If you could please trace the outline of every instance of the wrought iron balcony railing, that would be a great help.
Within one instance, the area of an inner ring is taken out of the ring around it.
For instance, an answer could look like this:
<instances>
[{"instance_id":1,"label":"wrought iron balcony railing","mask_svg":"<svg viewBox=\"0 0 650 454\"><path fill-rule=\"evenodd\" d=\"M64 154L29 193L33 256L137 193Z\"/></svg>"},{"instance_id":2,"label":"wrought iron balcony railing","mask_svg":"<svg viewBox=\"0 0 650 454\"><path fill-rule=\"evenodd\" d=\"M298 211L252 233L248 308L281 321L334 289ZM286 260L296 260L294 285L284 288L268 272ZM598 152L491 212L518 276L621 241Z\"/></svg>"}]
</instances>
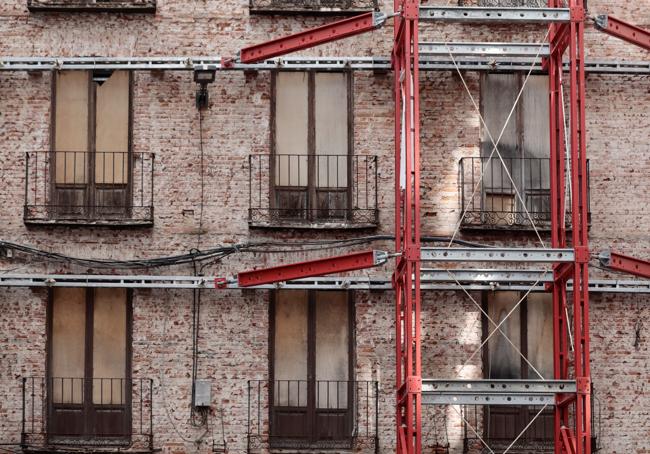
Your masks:
<instances>
[{"instance_id":1,"label":"wrought iron balcony railing","mask_svg":"<svg viewBox=\"0 0 650 454\"><path fill-rule=\"evenodd\" d=\"M153 451L153 380L141 378L135 379L113 378L25 377L22 380L22 415L21 446L25 449L39 449L55 445L78 446L99 446L130 447Z\"/></svg>"},{"instance_id":2,"label":"wrought iron balcony railing","mask_svg":"<svg viewBox=\"0 0 650 454\"><path fill-rule=\"evenodd\" d=\"M459 165L459 194L461 205L461 213L465 213L462 222L462 228L503 229L516 229L527 230L535 227L542 230L550 228L551 220L550 187L550 160L546 158L503 158L507 174L501 161L496 157L491 158L461 158ZM571 215L567 213L566 221L567 227L571 226ZM587 188L589 194L589 163L587 169ZM589 200L588 196L587 207L590 219ZM508 172L515 184L511 183Z\"/></svg>"},{"instance_id":3,"label":"wrought iron balcony railing","mask_svg":"<svg viewBox=\"0 0 650 454\"><path fill-rule=\"evenodd\" d=\"M32 12L37 12L41 11L46 12L54 11L69 12L83 11L108 12L117 12L126 13L130 12L137 13L155 13L156 9L156 0L27 0L27 7Z\"/></svg>"},{"instance_id":4,"label":"wrought iron balcony railing","mask_svg":"<svg viewBox=\"0 0 650 454\"><path fill-rule=\"evenodd\" d=\"M374 227L378 222L378 177L376 156L324 155L299 155L278 154L274 155L249 155L249 222L251 226L266 227L327 228Z\"/></svg>"},{"instance_id":5,"label":"wrought iron balcony railing","mask_svg":"<svg viewBox=\"0 0 650 454\"><path fill-rule=\"evenodd\" d=\"M294 14L298 13L313 14L347 14L353 14L365 11L372 11L377 5L377 0L249 0L249 5L251 13L266 14Z\"/></svg>"},{"instance_id":6,"label":"wrought iron balcony railing","mask_svg":"<svg viewBox=\"0 0 650 454\"><path fill-rule=\"evenodd\" d=\"M34 151L26 153L25 170L25 191L24 222L32 224L95 224L118 225L151 225L153 221L154 154L125 152Z\"/></svg>"},{"instance_id":7,"label":"wrought iron balcony railing","mask_svg":"<svg viewBox=\"0 0 650 454\"><path fill-rule=\"evenodd\" d=\"M378 383L374 381L298 380L276 380L272 382L261 380L250 380L248 384L248 452L261 452L268 448L307 449L341 449L370 448L378 452Z\"/></svg>"}]
</instances>

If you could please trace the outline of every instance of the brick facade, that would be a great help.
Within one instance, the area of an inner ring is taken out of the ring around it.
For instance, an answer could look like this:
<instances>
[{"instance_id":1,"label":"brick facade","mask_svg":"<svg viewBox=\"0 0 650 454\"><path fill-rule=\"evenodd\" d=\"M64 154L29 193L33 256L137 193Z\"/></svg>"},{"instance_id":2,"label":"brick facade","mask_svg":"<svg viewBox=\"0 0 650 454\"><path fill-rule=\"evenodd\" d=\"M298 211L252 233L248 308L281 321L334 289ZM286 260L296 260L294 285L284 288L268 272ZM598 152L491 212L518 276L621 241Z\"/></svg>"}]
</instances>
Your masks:
<instances>
[{"instance_id":1,"label":"brick facade","mask_svg":"<svg viewBox=\"0 0 650 454\"><path fill-rule=\"evenodd\" d=\"M217 245L270 240L285 241L348 238L369 234L391 234L394 229L393 118L392 75L359 70L353 74L354 153L379 156L379 226L369 231L305 231L253 229L248 226L248 155L270 153L271 74L217 71L215 83L209 85L210 106L203 114L205 192L202 229L199 233L200 177L199 117L193 101L196 88L190 71L135 71L133 95L133 151L156 153L154 227L122 229L104 227L26 226L23 220L25 152L51 149L51 73L0 72L0 239L79 257L122 259L164 256ZM208 452L225 439L229 452L242 453L247 450L247 381L269 379L269 291L203 291L198 352L198 376L212 379L212 406L209 431L190 425L192 290L134 290L133 297L132 377L153 379L154 446L166 453ZM202 1L157 0L155 14L87 13L29 13L26 0L4 0L0 6L0 59L4 56L155 56L234 55L240 47L329 21L317 15L273 16L249 14L249 1ZM592 252L612 248L641 257L650 257L650 211L647 206L650 130L650 77L646 75L588 75L586 102L592 214L590 237ZM605 453L650 453L650 406L647 295L592 295L592 374L600 408L599 444ZM479 156L479 119L457 73L427 71L421 75L423 236L449 236L459 218L458 163L461 157ZM21 430L21 377L46 375L46 289L0 288L0 443L19 443ZM394 294L390 291L359 291L355 292L354 361L355 380L379 381L379 452L394 451ZM459 374L459 369L481 342L481 314L463 293L426 291L422 297L423 369L424 377L481 378L480 354ZM468 37L467 27L424 24L422 35L460 41L488 41L506 35L501 41L543 41L544 27L523 27L514 34L510 28L476 26ZM424 411L423 450L432 453L435 443L450 444L450 452L463 452L463 427L459 416L450 408L445 415L431 408ZM392 25L378 31L308 51L304 55L389 56ZM328 252L269 254L248 252L230 256L203 269L205 275L229 275L245 269L321 256ZM647 53L597 32L590 26L586 32L588 59L647 60ZM0 273L99 273L103 270L36 260L17 253L13 258L0 258ZM633 3L596 1L588 3L592 14L607 12L646 28L650 27L650 0ZM463 232L459 237L470 241L513 242L508 231L489 234ZM163 275L191 275L192 267L187 265L151 271ZM479 75L463 73L473 97L479 100ZM390 276L389 266L353 275ZM534 235L517 234L514 241L535 246ZM373 248L390 250L391 242L378 242ZM593 276L616 277L594 268Z\"/></svg>"}]
</instances>

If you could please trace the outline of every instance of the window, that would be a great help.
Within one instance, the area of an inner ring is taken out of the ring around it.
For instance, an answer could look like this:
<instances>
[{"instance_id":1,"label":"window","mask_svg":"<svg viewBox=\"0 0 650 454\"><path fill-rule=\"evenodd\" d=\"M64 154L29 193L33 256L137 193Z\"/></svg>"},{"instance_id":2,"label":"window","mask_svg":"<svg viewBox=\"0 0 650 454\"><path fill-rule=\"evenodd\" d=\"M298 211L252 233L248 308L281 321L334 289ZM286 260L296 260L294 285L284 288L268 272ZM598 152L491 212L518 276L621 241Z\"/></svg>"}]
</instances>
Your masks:
<instances>
[{"instance_id":1,"label":"window","mask_svg":"<svg viewBox=\"0 0 650 454\"><path fill-rule=\"evenodd\" d=\"M27 0L28 9L32 12L37 12L41 11L45 12L50 11L72 12L77 11L111 11L125 13L131 12L136 13L155 13L156 9L156 0Z\"/></svg>"},{"instance_id":2,"label":"window","mask_svg":"<svg viewBox=\"0 0 650 454\"><path fill-rule=\"evenodd\" d=\"M53 148L53 211L56 218L123 218L129 215L131 188L130 120L130 73L125 71L114 72L104 82L93 82L93 73L82 71L57 72L55 78Z\"/></svg>"},{"instance_id":3,"label":"window","mask_svg":"<svg viewBox=\"0 0 650 454\"><path fill-rule=\"evenodd\" d=\"M271 375L270 400L273 404L271 410L271 446L316 447L326 443L333 447L336 442L351 443L352 433L353 384L352 379L352 339L353 307L347 292L293 290L275 292L271 308Z\"/></svg>"},{"instance_id":4,"label":"window","mask_svg":"<svg viewBox=\"0 0 650 454\"><path fill-rule=\"evenodd\" d=\"M274 75L273 130L274 134L271 164L273 179L271 202L275 218L308 221L345 220L351 216L351 143L351 78L350 73L280 72Z\"/></svg>"},{"instance_id":5,"label":"window","mask_svg":"<svg viewBox=\"0 0 650 454\"><path fill-rule=\"evenodd\" d=\"M131 391L130 372L130 335L131 316L130 297L125 289L109 289L57 288L52 290L49 308L48 370L47 386L48 404L48 435L51 442L61 442L73 438L113 440L121 442L131 434L130 417Z\"/></svg>"},{"instance_id":6,"label":"window","mask_svg":"<svg viewBox=\"0 0 650 454\"><path fill-rule=\"evenodd\" d=\"M497 141L521 89L525 76L517 74L482 74L481 79L481 109L487 128L481 129L481 156L480 165L483 172L482 210L485 214L482 221L504 226L531 226L526 210L536 223L550 222L549 123L548 90L548 76L531 76L498 144L498 148L507 169L514 182L514 186L495 152L488 164L488 157L492 154L493 146L490 136ZM525 208L516 195L517 190L525 204Z\"/></svg>"},{"instance_id":7,"label":"window","mask_svg":"<svg viewBox=\"0 0 650 454\"><path fill-rule=\"evenodd\" d=\"M547 293L530 293L501 326L501 330L544 378L553 378L553 344L552 295ZM484 377L490 379L538 379L539 377L532 367L525 361L503 335L497 332L488 340L484 355ZM492 406L486 408L487 417L484 429L487 437L494 442L493 448L501 442L507 445L515 439L535 416L540 409L539 407L521 407ZM484 295L484 310L498 326L515 307L523 295L518 292L491 292ZM552 410L545 410L522 436L522 443L543 443L553 438L554 422ZM485 339L495 329L495 325L483 317L483 335Z\"/></svg>"}]
</instances>

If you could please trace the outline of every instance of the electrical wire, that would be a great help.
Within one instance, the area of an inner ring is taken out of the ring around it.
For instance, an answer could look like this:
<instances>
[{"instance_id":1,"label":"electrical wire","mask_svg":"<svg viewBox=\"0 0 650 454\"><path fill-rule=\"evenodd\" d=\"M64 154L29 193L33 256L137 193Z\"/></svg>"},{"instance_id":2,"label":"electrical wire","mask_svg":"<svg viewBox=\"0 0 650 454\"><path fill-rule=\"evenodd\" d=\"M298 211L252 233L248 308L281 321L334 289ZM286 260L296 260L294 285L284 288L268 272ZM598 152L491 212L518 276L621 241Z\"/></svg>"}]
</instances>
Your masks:
<instances>
[{"instance_id":1,"label":"electrical wire","mask_svg":"<svg viewBox=\"0 0 650 454\"><path fill-rule=\"evenodd\" d=\"M188 253L154 258L132 259L127 260L82 258L54 252L46 251L38 248L0 239L0 248L10 249L41 260L71 264L94 268L141 269L197 263L202 265L201 270L208 264L213 263L235 253L295 253L322 250L329 250L364 245L380 241L394 240L394 235L374 235L347 239L325 240L315 240L291 242L271 240L267 241L249 242L212 247L204 250L192 249ZM427 236L421 237L421 241L427 243L445 243L451 240L446 237ZM491 247L490 245L454 239L453 243L461 246L472 247Z\"/></svg>"},{"instance_id":2,"label":"electrical wire","mask_svg":"<svg viewBox=\"0 0 650 454\"><path fill-rule=\"evenodd\" d=\"M197 249L199 249L200 245L203 227L204 196L205 189L204 178L204 158L203 135L203 119L202 110L198 108L199 124L199 138L200 160L200 198L199 221L199 226L197 238Z\"/></svg>"}]
</instances>

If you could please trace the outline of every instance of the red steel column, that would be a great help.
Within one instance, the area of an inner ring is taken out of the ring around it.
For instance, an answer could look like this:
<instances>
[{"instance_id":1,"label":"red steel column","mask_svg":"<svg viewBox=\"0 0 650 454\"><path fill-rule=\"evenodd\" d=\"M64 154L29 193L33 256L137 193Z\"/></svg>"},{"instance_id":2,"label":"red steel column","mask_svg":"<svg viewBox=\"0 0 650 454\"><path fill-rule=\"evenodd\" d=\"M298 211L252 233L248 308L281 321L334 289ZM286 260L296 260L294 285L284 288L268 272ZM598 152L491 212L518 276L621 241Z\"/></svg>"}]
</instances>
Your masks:
<instances>
[{"instance_id":1,"label":"red steel column","mask_svg":"<svg viewBox=\"0 0 650 454\"><path fill-rule=\"evenodd\" d=\"M562 58L567 46L568 26L564 24L551 24L549 33L550 55L548 63L549 75L550 149L550 175L551 209L551 245L555 248L566 248L565 198L566 188L565 155L566 151L565 140L566 135L564 117L564 108L562 94L563 82L562 78L563 68ZM554 284L552 288L553 301L554 371L554 379L568 379L568 349L566 309L567 300L566 287L568 276L565 266L555 265L554 270ZM569 404L560 395L556 401L554 421L554 454L562 454L563 450L562 428L569 425ZM560 7L558 0L549 0L549 7Z\"/></svg>"},{"instance_id":2,"label":"red steel column","mask_svg":"<svg viewBox=\"0 0 650 454\"><path fill-rule=\"evenodd\" d=\"M420 288L420 229L419 108L418 2L413 0L395 0L395 10L402 13L395 19L394 42L392 58L394 73L395 115L395 213L396 251L401 252L394 275L394 283L396 295L396 404L397 454L421 454L421 405Z\"/></svg>"},{"instance_id":3,"label":"red steel column","mask_svg":"<svg viewBox=\"0 0 650 454\"><path fill-rule=\"evenodd\" d=\"M591 454L591 416L590 373L588 265L589 259L587 216L587 175L585 113L584 26L585 12L582 0L570 0L571 13L569 54L570 58L570 82L571 86L570 103L571 171L572 199L572 241L576 257L573 278L573 288L574 367L577 389L575 412L575 454Z\"/></svg>"}]
</instances>

